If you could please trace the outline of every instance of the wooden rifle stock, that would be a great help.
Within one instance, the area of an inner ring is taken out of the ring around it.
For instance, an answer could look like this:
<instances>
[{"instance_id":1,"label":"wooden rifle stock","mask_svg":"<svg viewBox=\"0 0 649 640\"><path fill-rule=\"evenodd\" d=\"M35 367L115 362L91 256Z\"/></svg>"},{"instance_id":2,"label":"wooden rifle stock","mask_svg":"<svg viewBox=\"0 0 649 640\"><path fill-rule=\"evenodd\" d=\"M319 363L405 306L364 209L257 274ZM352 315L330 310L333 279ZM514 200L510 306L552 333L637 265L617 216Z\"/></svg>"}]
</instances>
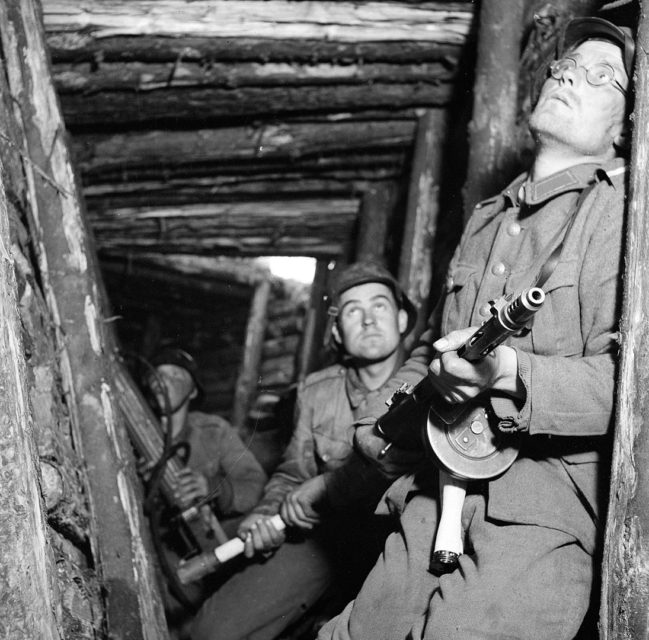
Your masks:
<instances>
[{"instance_id":1,"label":"wooden rifle stock","mask_svg":"<svg viewBox=\"0 0 649 640\"><path fill-rule=\"evenodd\" d=\"M180 562L177 571L177 576L181 584L185 585L200 579L216 570L219 566L243 553L244 549L244 541L237 537L230 540L208 552L203 553L187 560ZM285 524L279 515L275 515L270 520L271 524L279 531L285 529Z\"/></svg>"}]
</instances>

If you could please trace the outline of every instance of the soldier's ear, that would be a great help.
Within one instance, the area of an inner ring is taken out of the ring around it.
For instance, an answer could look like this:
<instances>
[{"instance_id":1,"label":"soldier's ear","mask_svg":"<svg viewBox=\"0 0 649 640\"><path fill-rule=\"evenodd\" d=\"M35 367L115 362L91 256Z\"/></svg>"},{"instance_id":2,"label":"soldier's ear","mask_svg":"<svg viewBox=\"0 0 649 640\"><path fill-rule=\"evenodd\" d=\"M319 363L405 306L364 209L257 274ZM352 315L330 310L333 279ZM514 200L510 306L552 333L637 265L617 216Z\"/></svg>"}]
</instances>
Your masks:
<instances>
[{"instance_id":1,"label":"soldier's ear","mask_svg":"<svg viewBox=\"0 0 649 640\"><path fill-rule=\"evenodd\" d=\"M399 333L403 335L407 328L408 324L408 313L403 309L399 309L397 317Z\"/></svg>"},{"instance_id":2,"label":"soldier's ear","mask_svg":"<svg viewBox=\"0 0 649 640\"><path fill-rule=\"evenodd\" d=\"M631 128L628 120L626 120L622 127L621 132L614 138L613 143L615 147L619 150L623 152L627 152L630 148L631 140Z\"/></svg>"},{"instance_id":3,"label":"soldier's ear","mask_svg":"<svg viewBox=\"0 0 649 640\"><path fill-rule=\"evenodd\" d=\"M333 337L334 341L337 345L341 345L342 343L342 338L336 321L334 320L333 325L332 323L331 333Z\"/></svg>"}]
</instances>

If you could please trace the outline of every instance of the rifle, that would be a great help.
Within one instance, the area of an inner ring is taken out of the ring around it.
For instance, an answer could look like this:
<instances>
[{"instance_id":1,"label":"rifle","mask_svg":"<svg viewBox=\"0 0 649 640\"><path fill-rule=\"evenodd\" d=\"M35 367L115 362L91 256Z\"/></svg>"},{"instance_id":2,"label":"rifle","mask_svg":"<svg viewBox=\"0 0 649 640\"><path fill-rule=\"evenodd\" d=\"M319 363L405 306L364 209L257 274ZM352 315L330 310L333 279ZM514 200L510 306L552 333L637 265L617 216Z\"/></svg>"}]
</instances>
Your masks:
<instances>
[{"instance_id":1,"label":"rifle","mask_svg":"<svg viewBox=\"0 0 649 640\"><path fill-rule=\"evenodd\" d=\"M157 465L154 474L156 487L161 495L164 503L172 513L161 516L162 506L151 507L153 500L148 498L145 506L150 506L151 525L154 543L164 572L174 596L188 608L193 608L196 597L189 594L178 585L175 573L175 560L170 559L170 547L182 558L196 555L213 546L215 541L221 544L227 542L228 538L208 503L209 497L186 509L182 509L175 503L173 490L182 466L181 461L170 451L163 457L165 446L161 425L134 382L123 362L116 360L114 370L114 378L118 405L125 419L125 424L136 453L146 463ZM161 539L161 529L164 525L166 546Z\"/></svg>"}]
</instances>

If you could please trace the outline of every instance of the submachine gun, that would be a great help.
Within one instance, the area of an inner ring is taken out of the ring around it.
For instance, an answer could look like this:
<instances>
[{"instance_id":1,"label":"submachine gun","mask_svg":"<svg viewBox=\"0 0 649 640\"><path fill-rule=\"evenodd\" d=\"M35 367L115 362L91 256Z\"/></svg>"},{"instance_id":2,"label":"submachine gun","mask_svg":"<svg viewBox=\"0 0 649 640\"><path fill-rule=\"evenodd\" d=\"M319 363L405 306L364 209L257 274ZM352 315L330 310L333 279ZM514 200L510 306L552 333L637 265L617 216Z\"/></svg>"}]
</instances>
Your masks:
<instances>
[{"instance_id":1,"label":"submachine gun","mask_svg":"<svg viewBox=\"0 0 649 640\"><path fill-rule=\"evenodd\" d=\"M501 474L513 463L518 453L519 439L515 434L503 434L493 426L493 416L488 402L482 397L460 404L448 404L438 393L429 374L414 386L404 385L395 392L389 402L389 410L376 422L376 429L388 443L382 453L386 453L392 445L407 449L420 448L423 435L424 444L440 468L459 480L485 480ZM540 287L530 287L516 297L504 297L497 303L492 303L492 314L458 350L458 355L471 362L479 362L510 336L522 331L545 302L545 294Z\"/></svg>"}]
</instances>

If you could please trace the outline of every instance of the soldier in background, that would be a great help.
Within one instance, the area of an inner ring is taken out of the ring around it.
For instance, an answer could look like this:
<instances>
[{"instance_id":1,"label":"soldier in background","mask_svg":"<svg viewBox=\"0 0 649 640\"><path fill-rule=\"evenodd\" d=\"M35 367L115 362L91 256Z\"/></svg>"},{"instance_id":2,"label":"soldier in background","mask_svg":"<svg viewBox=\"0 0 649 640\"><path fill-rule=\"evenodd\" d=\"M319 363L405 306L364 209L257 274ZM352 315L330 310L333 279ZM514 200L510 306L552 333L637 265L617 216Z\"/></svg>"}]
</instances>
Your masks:
<instances>
[{"instance_id":1,"label":"soldier in background","mask_svg":"<svg viewBox=\"0 0 649 640\"><path fill-rule=\"evenodd\" d=\"M310 609L333 584L341 605L355 593L381 549L392 518L373 515L374 508L390 482L353 452L354 423L376 397L384 396L384 386L404 360L402 339L415 325L416 311L389 271L373 263L355 263L342 272L331 293L331 336L343 362L309 375L299 388L294 420L294 432L283 459L266 486L263 497L239 526L238 534L245 542L245 555L265 554L266 563L249 563L206 601L191 626L191 640L271 640ZM288 535L275 529L269 518L279 513L288 527ZM353 485L361 488L357 494L349 490Z\"/></svg>"}]
</instances>

